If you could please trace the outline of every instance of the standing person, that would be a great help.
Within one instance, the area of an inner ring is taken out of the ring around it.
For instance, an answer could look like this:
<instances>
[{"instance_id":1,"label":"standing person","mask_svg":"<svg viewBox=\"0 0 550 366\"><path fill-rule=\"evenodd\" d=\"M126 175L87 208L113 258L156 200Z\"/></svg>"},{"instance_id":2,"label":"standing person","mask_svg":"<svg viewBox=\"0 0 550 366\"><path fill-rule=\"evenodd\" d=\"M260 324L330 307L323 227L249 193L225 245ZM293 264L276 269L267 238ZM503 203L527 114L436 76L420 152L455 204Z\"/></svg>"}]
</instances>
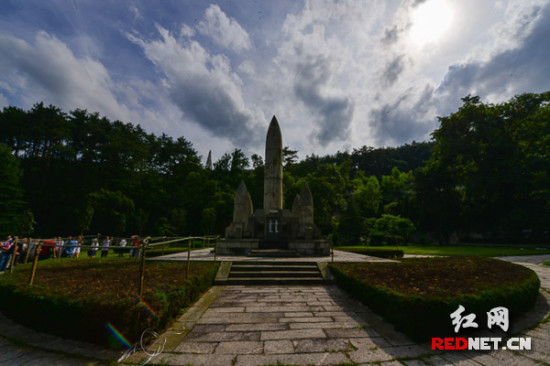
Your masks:
<instances>
[{"instance_id":1,"label":"standing person","mask_svg":"<svg viewBox=\"0 0 550 366\"><path fill-rule=\"evenodd\" d=\"M83 236L81 235L79 235L77 242L77 246L75 247L73 255L74 258L78 258L81 250L81 248L83 244Z\"/></svg>"},{"instance_id":2,"label":"standing person","mask_svg":"<svg viewBox=\"0 0 550 366\"><path fill-rule=\"evenodd\" d=\"M64 242L62 238L61 237L57 237L55 244L56 245L54 251L54 258L60 258L62 254Z\"/></svg>"},{"instance_id":3,"label":"standing person","mask_svg":"<svg viewBox=\"0 0 550 366\"><path fill-rule=\"evenodd\" d=\"M53 240L46 240L42 242L42 245L39 254L39 260L49 259L53 255L55 248L55 241Z\"/></svg>"},{"instance_id":4,"label":"standing person","mask_svg":"<svg viewBox=\"0 0 550 366\"><path fill-rule=\"evenodd\" d=\"M103 240L102 245L101 256L102 258L107 257L109 249L109 247L111 243L110 237L108 236Z\"/></svg>"},{"instance_id":5,"label":"standing person","mask_svg":"<svg viewBox=\"0 0 550 366\"><path fill-rule=\"evenodd\" d=\"M96 238L93 238L90 249L89 249L87 253L89 258L91 258L95 257L96 254L99 247L99 244L97 236Z\"/></svg>"},{"instance_id":6,"label":"standing person","mask_svg":"<svg viewBox=\"0 0 550 366\"><path fill-rule=\"evenodd\" d=\"M141 240L139 236L137 235L133 235L131 238L133 239L131 252L130 256L133 257L138 257L139 255L139 248L141 245Z\"/></svg>"},{"instance_id":7,"label":"standing person","mask_svg":"<svg viewBox=\"0 0 550 366\"><path fill-rule=\"evenodd\" d=\"M74 252L76 247L78 244L78 242L71 237L73 236L69 236L65 244L66 244L62 252L62 257L73 257Z\"/></svg>"},{"instance_id":8,"label":"standing person","mask_svg":"<svg viewBox=\"0 0 550 366\"><path fill-rule=\"evenodd\" d=\"M6 240L0 245L1 252L0 257L0 271L5 271L6 268L8 264L12 254L14 251L14 244L12 239L11 236L7 236Z\"/></svg>"},{"instance_id":9,"label":"standing person","mask_svg":"<svg viewBox=\"0 0 550 366\"><path fill-rule=\"evenodd\" d=\"M14 267L19 264L23 251L23 240L18 240L20 239L16 236L14 239L14 254L13 254L15 257L13 261L13 265Z\"/></svg>"},{"instance_id":10,"label":"standing person","mask_svg":"<svg viewBox=\"0 0 550 366\"><path fill-rule=\"evenodd\" d=\"M23 238L18 244L18 248L17 249L19 253L18 257L14 260L14 265L17 265L24 262L28 248L28 240L27 238Z\"/></svg>"},{"instance_id":11,"label":"standing person","mask_svg":"<svg viewBox=\"0 0 550 366\"><path fill-rule=\"evenodd\" d=\"M119 257L123 257L124 255L125 248L127 244L127 242L125 238L122 238L119 243L119 247L120 246L123 248L119 248Z\"/></svg>"}]
</instances>

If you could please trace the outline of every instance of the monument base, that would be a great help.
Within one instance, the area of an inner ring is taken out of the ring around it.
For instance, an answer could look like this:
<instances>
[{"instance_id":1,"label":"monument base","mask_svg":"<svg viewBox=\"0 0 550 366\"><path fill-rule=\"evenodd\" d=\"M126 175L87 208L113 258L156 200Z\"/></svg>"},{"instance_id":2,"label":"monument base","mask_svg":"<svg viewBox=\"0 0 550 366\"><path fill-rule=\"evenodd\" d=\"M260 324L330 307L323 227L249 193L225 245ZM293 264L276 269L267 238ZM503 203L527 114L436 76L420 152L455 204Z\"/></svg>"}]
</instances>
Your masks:
<instances>
[{"instance_id":1,"label":"monument base","mask_svg":"<svg viewBox=\"0 0 550 366\"><path fill-rule=\"evenodd\" d=\"M284 249L294 252L299 256L326 256L330 255L330 241L321 239L316 240L289 240ZM256 239L223 239L218 241L217 254L220 255L245 256L250 255L251 251L260 249L260 240Z\"/></svg>"}]
</instances>

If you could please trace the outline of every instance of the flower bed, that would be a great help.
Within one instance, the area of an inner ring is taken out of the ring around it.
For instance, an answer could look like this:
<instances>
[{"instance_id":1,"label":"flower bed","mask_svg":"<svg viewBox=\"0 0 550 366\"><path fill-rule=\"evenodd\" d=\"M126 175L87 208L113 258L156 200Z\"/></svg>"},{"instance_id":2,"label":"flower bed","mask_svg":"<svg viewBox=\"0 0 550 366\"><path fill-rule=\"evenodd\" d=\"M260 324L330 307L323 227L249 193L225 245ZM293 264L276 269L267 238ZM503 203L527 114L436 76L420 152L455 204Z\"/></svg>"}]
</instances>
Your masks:
<instances>
[{"instance_id":1,"label":"flower bed","mask_svg":"<svg viewBox=\"0 0 550 366\"><path fill-rule=\"evenodd\" d=\"M0 310L7 316L31 328L65 337L114 346L117 342L108 325L117 329L132 343L138 340L145 329L162 330L188 306L194 302L212 283L219 265L214 263L192 263L189 279L185 279L186 269L185 263L146 263L143 297L138 297L139 273L139 262L131 259L112 260L108 259L80 260L62 259L39 262L33 287L27 284L30 273L30 264L19 266L15 269L13 275L5 274L0 277Z\"/></svg>"},{"instance_id":2,"label":"flower bed","mask_svg":"<svg viewBox=\"0 0 550 366\"><path fill-rule=\"evenodd\" d=\"M399 263L337 263L329 266L339 284L372 309L414 340L421 341L434 337L453 334L450 316L460 305L465 306L467 313L477 313L477 321L482 325L487 324L486 313L494 307L503 306L508 308L512 319L525 312L534 305L539 292L540 282L536 273L527 268L511 263L489 258L475 257L446 257L442 258L426 258L406 259Z\"/></svg>"}]
</instances>

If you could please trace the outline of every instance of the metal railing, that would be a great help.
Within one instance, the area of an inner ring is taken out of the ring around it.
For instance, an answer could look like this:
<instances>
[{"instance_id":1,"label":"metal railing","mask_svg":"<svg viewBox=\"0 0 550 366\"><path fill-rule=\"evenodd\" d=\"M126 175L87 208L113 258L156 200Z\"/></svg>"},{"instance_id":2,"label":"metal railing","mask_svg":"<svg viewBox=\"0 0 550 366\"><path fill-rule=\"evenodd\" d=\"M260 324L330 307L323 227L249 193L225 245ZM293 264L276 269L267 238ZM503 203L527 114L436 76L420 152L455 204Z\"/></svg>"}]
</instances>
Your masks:
<instances>
[{"instance_id":1,"label":"metal railing","mask_svg":"<svg viewBox=\"0 0 550 366\"><path fill-rule=\"evenodd\" d=\"M139 273L139 285L138 292L139 296L143 296L143 292L145 273L145 263L147 250L153 248L162 246L162 254L164 254L164 249L171 244L181 242L187 242L186 279L190 278L190 273L191 251L194 241L200 240L209 247L211 241L215 241L215 252L214 261L217 261L217 240L220 236L193 236L191 237L180 237L176 238L158 237L154 238L148 237L140 239L141 243L139 247L134 245L130 246L110 245L108 247L100 246L99 243L92 245L70 245L64 244L60 245L44 244L46 242L55 242L55 239L37 240L30 239L26 249L25 258L23 263L27 263L32 251L33 252L32 265L30 274L28 284L32 286L34 281L41 251L43 246L47 245L52 251L59 250L60 256L53 258L59 258L65 248L75 248L88 249L96 251L115 249L126 250L141 250L141 259ZM9 273L13 273L16 255L18 242L17 240L14 244L13 252L9 261L10 266ZM151 242L160 239L160 242Z\"/></svg>"}]
</instances>

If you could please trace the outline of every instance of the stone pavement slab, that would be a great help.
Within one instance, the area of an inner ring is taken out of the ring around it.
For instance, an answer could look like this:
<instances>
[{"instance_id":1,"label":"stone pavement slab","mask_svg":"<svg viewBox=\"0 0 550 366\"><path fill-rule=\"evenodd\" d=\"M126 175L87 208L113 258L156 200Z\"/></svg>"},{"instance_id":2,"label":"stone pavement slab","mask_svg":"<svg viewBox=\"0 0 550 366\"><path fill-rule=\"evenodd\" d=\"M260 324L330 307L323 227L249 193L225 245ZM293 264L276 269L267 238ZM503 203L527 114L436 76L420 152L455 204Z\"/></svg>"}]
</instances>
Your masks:
<instances>
[{"instance_id":1,"label":"stone pavement slab","mask_svg":"<svg viewBox=\"0 0 550 366\"><path fill-rule=\"evenodd\" d=\"M550 322L536 324L550 315L550 268L541 266L539 262L550 259L542 255L535 259L521 257L512 259L536 271L544 288L534 311L513 323L521 331L513 336L532 337L533 351L512 352L503 350L488 352L433 352L428 344L417 344L399 332L367 308L334 285L318 286L271 286L267 287L241 286L213 287L148 349L154 350L166 339L166 346L161 354L151 359L141 351L125 359L123 363L141 365L146 361L150 364L178 365L275 365L279 363L297 365L377 364L386 366L405 365L460 365L469 366L550 364ZM121 354L80 342L66 340L32 331L11 322L0 315L0 365L100 365L115 362ZM20 346L19 339L32 346ZM18 342L10 341L5 334Z\"/></svg>"},{"instance_id":2,"label":"stone pavement slab","mask_svg":"<svg viewBox=\"0 0 550 366\"><path fill-rule=\"evenodd\" d=\"M195 326L182 341L176 353L165 352L161 359L150 362L172 365L199 365L222 364L230 361L229 365L272 365L281 364L302 365L375 364L386 365L480 365L550 363L550 356L546 351L550 341L550 323L541 324L515 336L532 336L534 351L520 353L500 350L492 352L433 352L429 344L417 344L385 322L368 308L349 296L335 285L320 286L271 286L267 287L245 286L227 286L217 291L218 296L197 321ZM535 310L525 319L520 319L524 327L535 324L548 315L550 294L540 297ZM219 360L216 356L225 357Z\"/></svg>"}]
</instances>

